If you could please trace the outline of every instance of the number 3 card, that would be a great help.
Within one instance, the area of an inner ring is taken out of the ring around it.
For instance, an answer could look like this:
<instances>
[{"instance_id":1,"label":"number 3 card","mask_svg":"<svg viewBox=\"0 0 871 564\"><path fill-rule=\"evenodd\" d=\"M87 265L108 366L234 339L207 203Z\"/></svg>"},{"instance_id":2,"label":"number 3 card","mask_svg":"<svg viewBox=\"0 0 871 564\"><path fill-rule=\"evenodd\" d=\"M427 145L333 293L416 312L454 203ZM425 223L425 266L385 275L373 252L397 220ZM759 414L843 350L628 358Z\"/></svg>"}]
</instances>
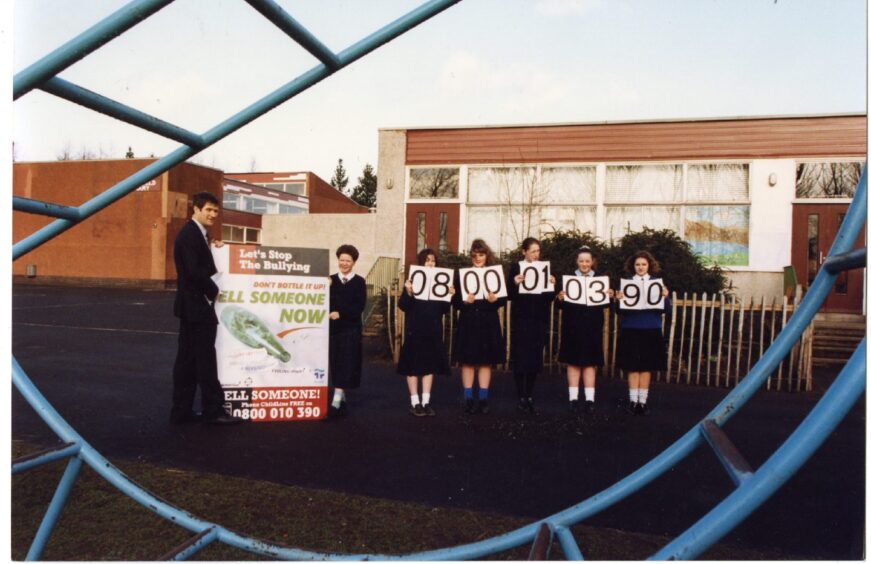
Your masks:
<instances>
[{"instance_id":1,"label":"number 3 card","mask_svg":"<svg viewBox=\"0 0 871 564\"><path fill-rule=\"evenodd\" d=\"M450 301L452 297L448 288L453 284L453 270L448 268L432 267L425 267L413 265L409 269L409 280L412 285L412 295L417 299L427 301Z\"/></svg>"},{"instance_id":2,"label":"number 3 card","mask_svg":"<svg viewBox=\"0 0 871 564\"><path fill-rule=\"evenodd\" d=\"M581 305L594 306L604 305L608 303L609 280L608 276L603 276L591 277L585 276L563 275L563 288L565 292L565 302Z\"/></svg>"},{"instance_id":3,"label":"number 3 card","mask_svg":"<svg viewBox=\"0 0 871 564\"><path fill-rule=\"evenodd\" d=\"M620 302L620 308L626 310L664 309L665 296L664 295L664 285L660 279L647 280L621 279L621 290L625 296Z\"/></svg>"},{"instance_id":4,"label":"number 3 card","mask_svg":"<svg viewBox=\"0 0 871 564\"><path fill-rule=\"evenodd\" d=\"M550 261L536 261L532 262L520 261L519 273L525 278L518 286L518 290L520 294L540 294L545 292L549 292L554 290L553 286L550 281Z\"/></svg>"},{"instance_id":5,"label":"number 3 card","mask_svg":"<svg viewBox=\"0 0 871 564\"><path fill-rule=\"evenodd\" d=\"M507 297L507 291L503 271L501 265L481 268L465 268L459 269L461 297L465 301L470 294L475 295L475 299L486 299L487 294L490 292L494 293L497 297Z\"/></svg>"}]
</instances>

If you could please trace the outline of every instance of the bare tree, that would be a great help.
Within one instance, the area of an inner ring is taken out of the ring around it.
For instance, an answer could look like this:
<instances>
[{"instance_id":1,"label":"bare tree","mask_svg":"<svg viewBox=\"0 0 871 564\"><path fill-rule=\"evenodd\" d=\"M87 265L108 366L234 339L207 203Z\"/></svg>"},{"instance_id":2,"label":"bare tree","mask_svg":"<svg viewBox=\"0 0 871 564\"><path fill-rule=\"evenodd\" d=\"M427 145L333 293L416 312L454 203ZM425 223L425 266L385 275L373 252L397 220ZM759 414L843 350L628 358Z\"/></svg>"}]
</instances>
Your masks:
<instances>
[{"instance_id":1,"label":"bare tree","mask_svg":"<svg viewBox=\"0 0 871 564\"><path fill-rule=\"evenodd\" d=\"M249 163L249 172L253 173L257 171L257 162L256 157L252 156Z\"/></svg>"},{"instance_id":2,"label":"bare tree","mask_svg":"<svg viewBox=\"0 0 871 564\"><path fill-rule=\"evenodd\" d=\"M548 198L549 188L542 178L539 170L534 166L523 166L493 169L500 192L500 199L505 202L508 218L508 225L517 243L528 237L536 235L540 224L541 211Z\"/></svg>"},{"instance_id":3,"label":"bare tree","mask_svg":"<svg viewBox=\"0 0 871 564\"><path fill-rule=\"evenodd\" d=\"M855 162L827 162L825 163L803 163L798 165L796 173L796 196L800 198L813 198L852 197L855 192L855 188L861 175L861 163Z\"/></svg>"},{"instance_id":4,"label":"bare tree","mask_svg":"<svg viewBox=\"0 0 871 564\"><path fill-rule=\"evenodd\" d=\"M73 159L71 144L70 140L67 140L61 150L56 156L57 161L68 161Z\"/></svg>"}]
</instances>

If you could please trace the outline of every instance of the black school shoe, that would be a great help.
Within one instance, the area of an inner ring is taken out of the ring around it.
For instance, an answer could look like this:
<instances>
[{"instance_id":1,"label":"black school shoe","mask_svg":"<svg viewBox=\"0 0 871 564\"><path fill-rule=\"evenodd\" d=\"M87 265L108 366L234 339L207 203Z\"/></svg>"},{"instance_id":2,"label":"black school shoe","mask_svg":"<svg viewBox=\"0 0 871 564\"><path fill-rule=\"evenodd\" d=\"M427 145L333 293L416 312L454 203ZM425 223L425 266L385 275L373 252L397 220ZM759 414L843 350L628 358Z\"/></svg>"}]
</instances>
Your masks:
<instances>
[{"instance_id":1,"label":"black school shoe","mask_svg":"<svg viewBox=\"0 0 871 564\"><path fill-rule=\"evenodd\" d=\"M646 403L642 404L643 403L637 403L635 410L635 414L641 416L647 416L651 413Z\"/></svg>"},{"instance_id":2,"label":"black school shoe","mask_svg":"<svg viewBox=\"0 0 871 564\"><path fill-rule=\"evenodd\" d=\"M419 403L409 408L409 413L414 416L419 417L427 416L426 415L425 411L422 405Z\"/></svg>"},{"instance_id":3,"label":"black school shoe","mask_svg":"<svg viewBox=\"0 0 871 564\"><path fill-rule=\"evenodd\" d=\"M490 411L488 403L488 400L479 400L479 403L478 412L485 415L489 413Z\"/></svg>"},{"instance_id":4,"label":"black school shoe","mask_svg":"<svg viewBox=\"0 0 871 564\"><path fill-rule=\"evenodd\" d=\"M431 417L436 415L436 413L429 403L423 406L424 414Z\"/></svg>"},{"instance_id":5,"label":"black school shoe","mask_svg":"<svg viewBox=\"0 0 871 564\"><path fill-rule=\"evenodd\" d=\"M525 398L520 398L517 405L517 410L523 412L528 412L529 410L529 406L527 398L523 397Z\"/></svg>"},{"instance_id":6,"label":"black school shoe","mask_svg":"<svg viewBox=\"0 0 871 564\"><path fill-rule=\"evenodd\" d=\"M584 404L585 409L585 413L590 414L594 413L595 411L595 405L594 401L586 400Z\"/></svg>"},{"instance_id":7,"label":"black school shoe","mask_svg":"<svg viewBox=\"0 0 871 564\"><path fill-rule=\"evenodd\" d=\"M637 410L638 402L633 401L628 404L624 406L624 408L629 414L636 415L638 414Z\"/></svg>"},{"instance_id":8,"label":"black school shoe","mask_svg":"<svg viewBox=\"0 0 871 564\"><path fill-rule=\"evenodd\" d=\"M468 415L475 414L477 411L476 401L472 398L466 398L464 404L464 408L463 412Z\"/></svg>"},{"instance_id":9,"label":"black school shoe","mask_svg":"<svg viewBox=\"0 0 871 564\"><path fill-rule=\"evenodd\" d=\"M569 405L569 412L572 414L578 414L579 412L579 401L577 400L570 400Z\"/></svg>"}]
</instances>

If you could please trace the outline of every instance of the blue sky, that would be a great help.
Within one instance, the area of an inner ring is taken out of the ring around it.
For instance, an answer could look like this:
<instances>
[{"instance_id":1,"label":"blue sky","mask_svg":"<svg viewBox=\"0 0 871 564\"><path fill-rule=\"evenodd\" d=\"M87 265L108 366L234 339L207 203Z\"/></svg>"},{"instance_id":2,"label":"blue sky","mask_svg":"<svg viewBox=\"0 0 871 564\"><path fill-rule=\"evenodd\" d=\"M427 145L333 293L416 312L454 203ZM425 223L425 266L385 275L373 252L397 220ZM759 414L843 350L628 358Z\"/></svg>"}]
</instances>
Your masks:
<instances>
[{"instance_id":1,"label":"blue sky","mask_svg":"<svg viewBox=\"0 0 871 564\"><path fill-rule=\"evenodd\" d=\"M340 156L354 181L367 162L377 166L377 130L384 127L585 122L765 115L849 113L866 112L866 5L864 1L738 0L466 0L326 80L192 159L228 171L267 170L312 170L328 181ZM63 78L200 133L315 65L316 61L241 0L179 0L61 74ZM163 155L177 144L39 92L32 92L12 105L17 160L53 160L68 144L74 152L84 147L104 156L121 157L129 144L138 156ZM14 4L13 71L18 71L125 4L115 0L17 0ZM332 49L339 51L418 5L419 1L279 0L280 4Z\"/></svg>"}]
</instances>

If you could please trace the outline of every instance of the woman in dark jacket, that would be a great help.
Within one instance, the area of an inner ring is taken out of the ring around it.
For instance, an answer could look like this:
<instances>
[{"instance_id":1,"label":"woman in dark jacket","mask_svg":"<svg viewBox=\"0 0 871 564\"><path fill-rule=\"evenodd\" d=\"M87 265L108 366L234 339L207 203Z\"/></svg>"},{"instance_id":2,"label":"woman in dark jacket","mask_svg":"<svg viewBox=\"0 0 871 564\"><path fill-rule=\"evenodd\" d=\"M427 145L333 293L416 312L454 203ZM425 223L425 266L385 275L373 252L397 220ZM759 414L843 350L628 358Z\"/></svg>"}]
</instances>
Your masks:
<instances>
[{"instance_id":1,"label":"woman in dark jacket","mask_svg":"<svg viewBox=\"0 0 871 564\"><path fill-rule=\"evenodd\" d=\"M524 240L521 245L524 260L511 265L508 278L508 292L511 303L511 366L513 371L518 397L518 410L535 415L532 393L536 378L542 367L551 304L555 295L553 291L536 294L519 292L520 286L524 281L524 276L521 272L522 264L538 261L540 256L540 243L537 239L530 237ZM556 281L554 275L549 275L549 284L552 288Z\"/></svg>"},{"instance_id":2,"label":"woman in dark jacket","mask_svg":"<svg viewBox=\"0 0 871 564\"><path fill-rule=\"evenodd\" d=\"M401 294L398 305L405 314L405 330L404 341L400 350L397 372L406 377L411 403L410 413L415 416L434 416L435 412L430 403L433 378L433 374L449 374L450 370L446 351L443 341L443 317L450 309L450 301L420 300L414 297L412 283L410 279L405 282L405 291ZM426 247L418 254L417 261L418 266L432 267L437 266L435 251ZM418 378L420 378L422 390L422 398L418 394ZM449 294L454 294L454 287L450 286L448 290Z\"/></svg>"},{"instance_id":3,"label":"woman in dark jacket","mask_svg":"<svg viewBox=\"0 0 871 564\"><path fill-rule=\"evenodd\" d=\"M329 415L347 415L347 404L345 398L345 390L358 388L361 380L362 364L362 315L366 302L366 289L365 280L351 271L359 256L359 252L354 246L345 244L336 250L339 272L330 276L330 316L329 373L331 385L334 389L333 399L329 409Z\"/></svg>"},{"instance_id":4,"label":"woman in dark jacket","mask_svg":"<svg viewBox=\"0 0 871 564\"><path fill-rule=\"evenodd\" d=\"M488 293L485 299L476 300L474 294L470 294L465 301L461 297L461 292L455 292L453 300L453 304L459 311L453 346L454 362L460 365L464 390L465 414L489 413L488 396L493 364L505 363L505 341L497 310L505 306L506 298L498 298L493 292ZM495 256L487 244L481 239L477 239L472 242L470 253L474 268L481 268L496 264ZM473 388L476 370L478 375L478 397L476 402L473 396ZM454 277L454 288L460 288L459 272Z\"/></svg>"},{"instance_id":5,"label":"woman in dark jacket","mask_svg":"<svg viewBox=\"0 0 871 564\"><path fill-rule=\"evenodd\" d=\"M566 293L563 288L557 296L557 305L562 311L562 318L559 361L567 365L567 376L569 395L569 408L572 413L579 412L579 384L583 377L585 401L585 410L589 413L594 410L596 373L597 368L604 364L603 340L604 313L609 304L608 299L601 305L583 305L564 301ZM595 276L595 259L590 248L584 245L577 251L575 276L590 277ZM613 290L608 289L608 298L613 297Z\"/></svg>"},{"instance_id":6,"label":"woman in dark jacket","mask_svg":"<svg viewBox=\"0 0 871 564\"><path fill-rule=\"evenodd\" d=\"M618 310L621 316L616 355L616 366L627 373L630 401L629 408L635 415L648 415L647 401L652 372L666 369L665 343L662 333L662 317L664 309ZM654 257L647 251L638 251L628 258L624 266L624 274L639 282L659 278L660 267ZM665 308L669 304L667 288L663 286L663 295L666 299ZM621 290L616 295L619 301L626 297Z\"/></svg>"}]
</instances>

